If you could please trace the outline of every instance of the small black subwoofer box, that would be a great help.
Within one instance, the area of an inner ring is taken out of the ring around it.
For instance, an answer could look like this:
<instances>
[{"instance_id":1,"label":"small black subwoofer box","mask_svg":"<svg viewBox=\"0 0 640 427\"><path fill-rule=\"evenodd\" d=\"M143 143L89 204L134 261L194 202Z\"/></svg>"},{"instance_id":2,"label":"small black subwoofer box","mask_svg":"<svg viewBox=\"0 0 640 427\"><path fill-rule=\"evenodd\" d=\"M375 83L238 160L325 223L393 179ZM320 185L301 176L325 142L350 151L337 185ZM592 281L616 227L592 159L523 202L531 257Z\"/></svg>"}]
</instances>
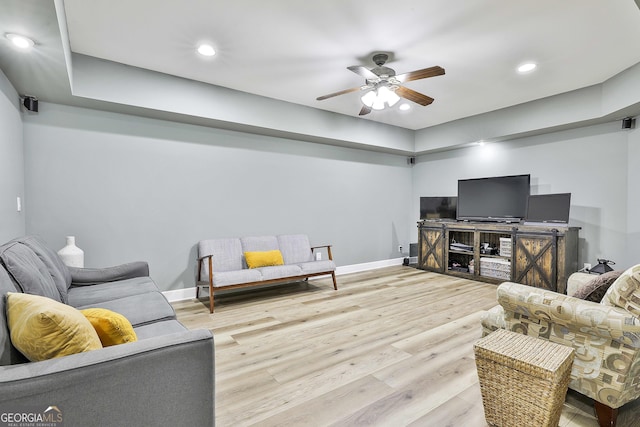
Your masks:
<instances>
[{"instance_id":1,"label":"small black subwoofer box","mask_svg":"<svg viewBox=\"0 0 640 427\"><path fill-rule=\"evenodd\" d=\"M410 243L409 248L409 253L410 257L417 257L418 255L418 244L416 243Z\"/></svg>"}]
</instances>

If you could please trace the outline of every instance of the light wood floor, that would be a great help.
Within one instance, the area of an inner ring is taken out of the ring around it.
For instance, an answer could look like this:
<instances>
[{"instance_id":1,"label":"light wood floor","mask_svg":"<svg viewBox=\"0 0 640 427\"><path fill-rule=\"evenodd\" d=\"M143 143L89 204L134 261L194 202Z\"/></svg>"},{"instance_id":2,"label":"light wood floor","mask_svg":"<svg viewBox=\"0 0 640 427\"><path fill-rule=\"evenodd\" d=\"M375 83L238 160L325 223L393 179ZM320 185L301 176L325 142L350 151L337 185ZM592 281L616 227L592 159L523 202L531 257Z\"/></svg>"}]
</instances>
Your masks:
<instances>
[{"instance_id":1,"label":"light wood floor","mask_svg":"<svg viewBox=\"0 0 640 427\"><path fill-rule=\"evenodd\" d=\"M217 427L254 425L265 426L350 426L359 425L394 426L486 426L472 346L481 336L480 318L482 311L496 305L495 285L451 277L400 266L337 277L339 291L333 291L330 278L224 294L216 297L216 312L209 315L208 299L174 302L180 320L188 328L210 328L215 334L216 395L216 423ZM569 393L560 422L561 427L598 427L589 402L576 393ZM640 404L621 408L618 423L620 427L639 426Z\"/></svg>"}]
</instances>

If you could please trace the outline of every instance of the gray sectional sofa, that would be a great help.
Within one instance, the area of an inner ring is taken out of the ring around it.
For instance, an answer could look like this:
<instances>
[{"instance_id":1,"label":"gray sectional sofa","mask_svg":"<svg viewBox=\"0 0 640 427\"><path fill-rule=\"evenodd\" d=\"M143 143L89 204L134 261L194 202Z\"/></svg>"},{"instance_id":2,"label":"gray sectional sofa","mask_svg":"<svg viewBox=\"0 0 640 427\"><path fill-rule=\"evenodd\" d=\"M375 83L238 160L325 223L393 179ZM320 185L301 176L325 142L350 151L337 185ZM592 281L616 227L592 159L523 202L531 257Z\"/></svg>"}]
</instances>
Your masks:
<instances>
[{"instance_id":1,"label":"gray sectional sofa","mask_svg":"<svg viewBox=\"0 0 640 427\"><path fill-rule=\"evenodd\" d=\"M209 293L210 313L214 311L214 296L215 290L297 281L320 275L331 275L335 291L337 287L335 275L336 266L332 258L331 245L311 246L308 237L303 234L272 236L258 236L201 240L198 244L198 262L196 282L197 288L196 296L199 297L200 286L208 287ZM261 252L279 250L283 260L283 264L256 268L249 268L245 258L245 252ZM315 251L322 248L326 249L328 259L320 260L313 259Z\"/></svg>"},{"instance_id":2,"label":"gray sectional sofa","mask_svg":"<svg viewBox=\"0 0 640 427\"><path fill-rule=\"evenodd\" d=\"M19 411L43 411L54 406L61 412L65 426L193 425L209 426L214 424L214 357L213 336L209 330L188 331L178 320L172 307L150 277L147 262L137 262L104 269L83 269L67 267L53 250L49 249L41 238L30 236L12 240L0 247L0 381L0 413L15 413ZM7 292L20 292L44 296L77 308L105 308L124 315L132 324L138 341L37 362L30 362L12 346L6 315L6 296Z\"/></svg>"}]
</instances>

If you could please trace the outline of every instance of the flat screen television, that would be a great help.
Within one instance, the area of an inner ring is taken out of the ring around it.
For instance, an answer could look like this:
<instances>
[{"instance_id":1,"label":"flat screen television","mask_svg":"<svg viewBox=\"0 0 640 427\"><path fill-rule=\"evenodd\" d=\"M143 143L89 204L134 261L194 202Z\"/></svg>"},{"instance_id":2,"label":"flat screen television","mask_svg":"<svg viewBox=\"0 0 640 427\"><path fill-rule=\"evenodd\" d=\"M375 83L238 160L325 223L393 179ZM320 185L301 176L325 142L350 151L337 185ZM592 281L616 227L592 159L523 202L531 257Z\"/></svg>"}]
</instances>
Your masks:
<instances>
[{"instance_id":1,"label":"flat screen television","mask_svg":"<svg viewBox=\"0 0 640 427\"><path fill-rule=\"evenodd\" d=\"M546 223L567 224L569 221L570 209L571 193L555 193L557 194L533 195L529 195L527 214L525 219L527 223Z\"/></svg>"},{"instance_id":2,"label":"flat screen television","mask_svg":"<svg viewBox=\"0 0 640 427\"><path fill-rule=\"evenodd\" d=\"M453 196L451 197L420 197L420 220L456 220L457 204L457 197Z\"/></svg>"},{"instance_id":3,"label":"flat screen television","mask_svg":"<svg viewBox=\"0 0 640 427\"><path fill-rule=\"evenodd\" d=\"M458 180L458 199L457 220L482 221L511 222L518 222L527 215L527 205L530 192L530 174L470 179Z\"/></svg>"}]
</instances>

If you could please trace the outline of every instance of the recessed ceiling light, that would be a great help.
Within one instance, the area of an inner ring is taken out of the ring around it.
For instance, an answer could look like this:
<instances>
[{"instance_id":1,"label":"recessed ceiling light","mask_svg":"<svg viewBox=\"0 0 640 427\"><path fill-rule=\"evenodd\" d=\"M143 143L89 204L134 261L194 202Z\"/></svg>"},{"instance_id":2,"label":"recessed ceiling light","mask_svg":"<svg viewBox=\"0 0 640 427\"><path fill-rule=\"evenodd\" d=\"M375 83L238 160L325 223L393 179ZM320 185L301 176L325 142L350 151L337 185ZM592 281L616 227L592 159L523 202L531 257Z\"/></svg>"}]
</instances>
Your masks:
<instances>
[{"instance_id":1,"label":"recessed ceiling light","mask_svg":"<svg viewBox=\"0 0 640 427\"><path fill-rule=\"evenodd\" d=\"M404 103L399 106L399 108L400 110L405 111L409 110L411 107L408 103Z\"/></svg>"},{"instance_id":2,"label":"recessed ceiling light","mask_svg":"<svg viewBox=\"0 0 640 427\"><path fill-rule=\"evenodd\" d=\"M529 63L525 63L521 65L517 68L517 71L520 73L526 73L534 70L537 66L537 64L530 62Z\"/></svg>"},{"instance_id":3,"label":"recessed ceiling light","mask_svg":"<svg viewBox=\"0 0 640 427\"><path fill-rule=\"evenodd\" d=\"M198 53L204 56L214 56L216 53L215 49L210 45L208 44L200 44L197 49Z\"/></svg>"},{"instance_id":4,"label":"recessed ceiling light","mask_svg":"<svg viewBox=\"0 0 640 427\"><path fill-rule=\"evenodd\" d=\"M21 49L28 49L34 46L34 41L24 36L19 35L11 33L6 33L5 37L12 42L13 45Z\"/></svg>"}]
</instances>

